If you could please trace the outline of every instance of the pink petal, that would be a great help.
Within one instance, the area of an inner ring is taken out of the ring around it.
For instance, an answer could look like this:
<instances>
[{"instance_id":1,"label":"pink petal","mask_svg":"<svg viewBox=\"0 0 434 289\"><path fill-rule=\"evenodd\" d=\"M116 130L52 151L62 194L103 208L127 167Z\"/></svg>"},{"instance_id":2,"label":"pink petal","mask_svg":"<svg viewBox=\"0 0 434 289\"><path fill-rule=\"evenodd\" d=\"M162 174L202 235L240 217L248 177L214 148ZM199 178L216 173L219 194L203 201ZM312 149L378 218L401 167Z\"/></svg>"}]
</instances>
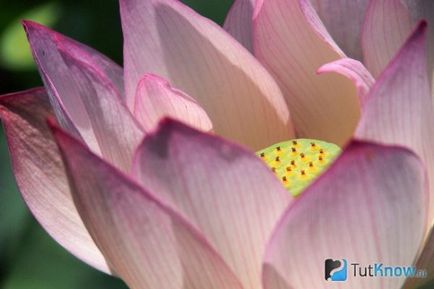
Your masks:
<instances>
[{"instance_id":1,"label":"pink petal","mask_svg":"<svg viewBox=\"0 0 434 289\"><path fill-rule=\"evenodd\" d=\"M73 59L77 59L84 63L88 66L93 68L104 77L108 78L109 82L114 85L118 94L123 98L125 98L124 89L123 68L104 55L92 48L78 42L39 24L31 21L23 21L24 27L30 31L32 27L36 30L42 30L38 33L46 34L47 40L54 41L61 53L68 55Z\"/></svg>"},{"instance_id":2,"label":"pink petal","mask_svg":"<svg viewBox=\"0 0 434 289\"><path fill-rule=\"evenodd\" d=\"M244 144L254 149L260 149L273 143L293 137L293 131L288 110L279 88L273 79L252 55L215 23L197 14L179 1L171 0L122 0L120 4L125 43L124 48L126 89L129 107L133 106L136 87L143 73L154 73L167 79L173 85L193 97L205 110L211 119L216 133Z\"/></svg>"},{"instance_id":3,"label":"pink petal","mask_svg":"<svg viewBox=\"0 0 434 289\"><path fill-rule=\"evenodd\" d=\"M177 119L199 129L206 131L212 130L212 123L204 109L192 98L183 92L172 87L167 80L155 75L149 74L145 74L139 82L136 93L133 111L136 118L141 124L148 131L155 127L161 119L167 116Z\"/></svg>"},{"instance_id":4,"label":"pink petal","mask_svg":"<svg viewBox=\"0 0 434 289\"><path fill-rule=\"evenodd\" d=\"M360 41L365 14L368 6L369 0L311 0L312 3L325 26L333 38L349 57L360 60L362 59L362 53Z\"/></svg>"},{"instance_id":5,"label":"pink petal","mask_svg":"<svg viewBox=\"0 0 434 289\"><path fill-rule=\"evenodd\" d=\"M401 0L374 0L370 3L363 28L362 43L365 64L375 77L379 75L399 50L413 30L414 24L407 9L403 4Z\"/></svg>"},{"instance_id":6,"label":"pink petal","mask_svg":"<svg viewBox=\"0 0 434 289\"><path fill-rule=\"evenodd\" d=\"M414 150L426 164L430 178L430 183L434 184L434 131L434 114L426 65L427 54L426 47L426 23L422 22L404 46L382 74L368 95L363 114L356 132L356 137L383 143L402 145ZM432 205L430 216L434 217L434 206ZM431 190L434 197L434 185Z\"/></svg>"},{"instance_id":7,"label":"pink petal","mask_svg":"<svg viewBox=\"0 0 434 289\"><path fill-rule=\"evenodd\" d=\"M328 34L315 12L307 0L288 1L284 0L275 0L271 1L258 1L255 12L254 25L254 50L257 57L269 70L279 83L291 110L298 137L320 139L340 145L349 140L357 123L359 116L359 109L358 98L352 82L346 78L333 74L329 74L318 76L315 72L321 65L343 58L344 54L339 49Z\"/></svg>"},{"instance_id":8,"label":"pink petal","mask_svg":"<svg viewBox=\"0 0 434 289\"><path fill-rule=\"evenodd\" d=\"M79 216L71 198L70 191L62 162L56 145L46 124L46 119L53 116L48 100L48 96L43 88L38 88L17 93L6 95L0 97L0 114L5 130L9 148L11 154L13 171L21 193L29 209L44 228L55 240L77 257L94 267L105 272L110 272L104 258L94 243Z\"/></svg>"},{"instance_id":9,"label":"pink petal","mask_svg":"<svg viewBox=\"0 0 434 289\"><path fill-rule=\"evenodd\" d=\"M263 273L265 289L289 288L294 289L317 288L332 288L335 283L325 280L324 265L326 259L346 259L348 263L348 280L338 288L384 288L398 289L403 283L405 278L373 278L353 277L351 263L359 263L363 266L381 262L386 266L411 266L423 240L427 224L427 203L429 199L423 165L415 155L405 149L356 142L351 144L336 161L329 170L304 192L284 214L268 246Z\"/></svg>"},{"instance_id":10,"label":"pink petal","mask_svg":"<svg viewBox=\"0 0 434 289\"><path fill-rule=\"evenodd\" d=\"M403 145L415 151L422 159L428 170L431 197L434 197L434 141L433 137L434 133L434 114L430 92L430 82L427 75L427 54L426 45L427 31L426 23L422 22L403 47L379 78L368 96L363 115L356 133L358 138L371 140L388 144ZM430 225L434 218L434 204L430 201Z\"/></svg>"},{"instance_id":11,"label":"pink petal","mask_svg":"<svg viewBox=\"0 0 434 289\"><path fill-rule=\"evenodd\" d=\"M121 100L120 92L116 86L111 80L110 75L100 66L98 61L92 61L90 57L97 58L101 56L95 54L88 56L88 49L78 50L81 46L67 38L38 24L30 22L25 22L25 26L34 55L47 88L57 117L62 125L70 132L78 133L91 149L122 169L128 170L133 151L143 136L143 132Z\"/></svg>"},{"instance_id":12,"label":"pink petal","mask_svg":"<svg viewBox=\"0 0 434 289\"><path fill-rule=\"evenodd\" d=\"M250 51L253 52L253 30L252 32L253 24L252 26L253 14L256 0L235 0L225 20L224 29L236 39L245 47Z\"/></svg>"},{"instance_id":13,"label":"pink petal","mask_svg":"<svg viewBox=\"0 0 434 289\"><path fill-rule=\"evenodd\" d=\"M138 149L133 168L133 172L144 187L159 194L166 201L174 206L196 226L200 229L222 256L225 261L240 279L245 288L260 289L260 271L265 244L278 218L291 200L290 195L262 161L253 154L220 138L194 130L174 121L166 120L156 133L147 137Z\"/></svg>"},{"instance_id":14,"label":"pink petal","mask_svg":"<svg viewBox=\"0 0 434 289\"><path fill-rule=\"evenodd\" d=\"M353 81L354 85L357 90L357 95L359 96L361 104L363 105L365 101L365 97L368 92L373 85L375 81L369 71L364 67L362 63L356 60L349 58L344 58L324 65L320 67L317 71L320 74L325 73L329 73L333 72L344 76Z\"/></svg>"},{"instance_id":15,"label":"pink petal","mask_svg":"<svg viewBox=\"0 0 434 289\"><path fill-rule=\"evenodd\" d=\"M57 128L53 128L54 134L62 153L69 179L73 187L73 197L79 212L96 243L109 261L110 265L127 284L131 288L159 289L164 288L182 289L187 288L242 289L237 279L200 233L196 230L178 214L113 167L96 156L79 142Z\"/></svg>"}]
</instances>

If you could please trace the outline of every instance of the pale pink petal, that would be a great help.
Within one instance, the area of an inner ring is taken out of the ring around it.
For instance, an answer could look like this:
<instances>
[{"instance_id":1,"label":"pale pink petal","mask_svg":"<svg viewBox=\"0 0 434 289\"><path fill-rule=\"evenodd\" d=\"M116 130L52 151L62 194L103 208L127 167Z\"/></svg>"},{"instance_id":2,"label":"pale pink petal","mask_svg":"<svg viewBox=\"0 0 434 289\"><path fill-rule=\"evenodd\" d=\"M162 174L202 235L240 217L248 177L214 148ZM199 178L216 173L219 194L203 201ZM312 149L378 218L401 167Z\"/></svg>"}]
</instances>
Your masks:
<instances>
[{"instance_id":1,"label":"pale pink petal","mask_svg":"<svg viewBox=\"0 0 434 289\"><path fill-rule=\"evenodd\" d=\"M132 153L136 146L141 140L143 133L131 114L122 101L120 92L111 80L110 76L100 67L98 62L92 62L87 50L76 51L79 46L69 39L40 25L30 22L25 22L25 26L34 55L47 88L50 95L50 99L57 117L62 125L71 132L78 132L80 136L93 151L101 155L117 166L125 170L129 169ZM74 45L76 50L70 49ZM93 54L94 58L99 56Z\"/></svg>"},{"instance_id":2,"label":"pale pink petal","mask_svg":"<svg viewBox=\"0 0 434 289\"><path fill-rule=\"evenodd\" d=\"M256 0L235 0L225 20L224 29L229 33L251 52L253 51L253 30L252 32L253 24L252 26L253 14Z\"/></svg>"},{"instance_id":3,"label":"pale pink petal","mask_svg":"<svg viewBox=\"0 0 434 289\"><path fill-rule=\"evenodd\" d=\"M57 128L53 128L54 134L61 151L70 182L73 188L73 198L86 226L97 244L106 257L110 265L131 289L160 289L164 288L179 289L201 288L220 289L242 289L239 282L220 257L201 235L182 217L119 171L92 153L79 142Z\"/></svg>"},{"instance_id":4,"label":"pale pink petal","mask_svg":"<svg viewBox=\"0 0 434 289\"><path fill-rule=\"evenodd\" d=\"M362 53L360 41L365 14L368 6L369 0L311 0L312 3L325 26L335 41L349 57L360 60L362 59Z\"/></svg>"},{"instance_id":5,"label":"pale pink petal","mask_svg":"<svg viewBox=\"0 0 434 289\"><path fill-rule=\"evenodd\" d=\"M13 171L20 191L27 205L35 217L49 234L66 249L85 262L96 268L105 272L110 272L104 258L94 243L82 222L71 198L70 191L61 158L56 145L46 124L46 119L53 116L49 103L47 94L43 88L39 88L12 94L0 96L0 117L4 126L12 162Z\"/></svg>"},{"instance_id":6,"label":"pale pink petal","mask_svg":"<svg viewBox=\"0 0 434 289\"><path fill-rule=\"evenodd\" d=\"M396 144L406 146L413 149L422 159L428 168L430 184L434 184L434 125L434 114L429 82L427 75L426 29L426 23L422 22L398 54L381 75L367 97L362 117L356 132L356 138L371 140L387 144ZM434 216L434 202L431 206L431 221ZM434 198L434 185L431 185L431 191Z\"/></svg>"},{"instance_id":7,"label":"pale pink petal","mask_svg":"<svg viewBox=\"0 0 434 289\"><path fill-rule=\"evenodd\" d=\"M278 82L289 105L298 137L302 137L325 140L340 145L344 144L351 136L359 118L359 105L356 90L351 80L336 74L327 74L319 76L315 73L319 67L327 63L343 58L344 54L339 49L328 34L309 2L305 0L288 1L284 0L275 0L271 1L257 1L254 20L254 52L257 57L269 70Z\"/></svg>"},{"instance_id":8,"label":"pale pink petal","mask_svg":"<svg viewBox=\"0 0 434 289\"><path fill-rule=\"evenodd\" d=\"M176 119L199 129L206 131L212 130L212 124L205 110L191 97L181 91L174 88L170 85L168 81L156 75L146 74L141 79L138 84L135 98L135 102L133 110L134 115L146 131L153 129L163 117L170 117Z\"/></svg>"},{"instance_id":9,"label":"pale pink petal","mask_svg":"<svg viewBox=\"0 0 434 289\"><path fill-rule=\"evenodd\" d=\"M350 144L327 172L323 175L298 198L285 213L273 235L267 249L264 266L264 289L336 288L337 282L325 281L325 260L331 258L335 260L346 259L348 268L346 282L339 282L339 288L399 289L406 278L373 278L353 277L353 267L350 263L357 263L366 266L376 263L382 263L386 266L411 266L423 240L427 224L427 204L429 197L423 165L413 153L401 148L387 147L366 143L355 142Z\"/></svg>"},{"instance_id":10,"label":"pale pink petal","mask_svg":"<svg viewBox=\"0 0 434 289\"><path fill-rule=\"evenodd\" d=\"M144 73L154 73L167 79L172 85L193 97L207 112L213 124L214 131L218 134L246 145L255 150L294 136L288 108L278 86L269 74L251 54L219 26L211 21L197 14L178 0L121 0L120 4L124 36L124 53L126 90L129 107L133 105L137 84Z\"/></svg>"},{"instance_id":11,"label":"pale pink petal","mask_svg":"<svg viewBox=\"0 0 434 289\"><path fill-rule=\"evenodd\" d=\"M370 4L367 13L363 29L362 42L364 61L367 67L376 78L379 75L399 50L413 30L414 24L407 9L403 4L401 0L373 0Z\"/></svg>"},{"instance_id":12,"label":"pale pink petal","mask_svg":"<svg viewBox=\"0 0 434 289\"><path fill-rule=\"evenodd\" d=\"M133 166L133 174L144 187L154 192L173 205L188 219L203 232L241 281L245 288L261 289L260 275L262 258L266 242L278 218L291 200L290 194L285 190L280 182L264 164L261 160L252 153L219 138L193 129L171 120L166 120L155 134L149 135L138 149Z\"/></svg>"},{"instance_id":13,"label":"pale pink petal","mask_svg":"<svg viewBox=\"0 0 434 289\"><path fill-rule=\"evenodd\" d=\"M354 85L357 90L357 95L359 96L362 107L365 101L365 97L368 92L373 85L375 81L370 73L361 62L350 58L344 58L324 65L319 68L317 72L320 74L325 73L329 73L333 72L344 76L353 81Z\"/></svg>"}]
</instances>

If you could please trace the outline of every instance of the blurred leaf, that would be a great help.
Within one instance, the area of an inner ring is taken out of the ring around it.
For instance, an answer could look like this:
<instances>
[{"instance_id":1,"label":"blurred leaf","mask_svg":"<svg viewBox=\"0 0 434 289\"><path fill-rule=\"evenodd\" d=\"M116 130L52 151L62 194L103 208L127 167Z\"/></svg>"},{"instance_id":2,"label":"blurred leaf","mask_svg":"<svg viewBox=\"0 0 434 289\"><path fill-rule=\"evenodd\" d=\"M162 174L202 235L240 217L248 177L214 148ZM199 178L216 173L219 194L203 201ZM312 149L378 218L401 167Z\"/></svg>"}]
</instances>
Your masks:
<instances>
[{"instance_id":1,"label":"blurred leaf","mask_svg":"<svg viewBox=\"0 0 434 289\"><path fill-rule=\"evenodd\" d=\"M434 281L431 281L429 282L423 286L422 287L418 287L418 289L430 289L434 288Z\"/></svg>"},{"instance_id":2,"label":"blurred leaf","mask_svg":"<svg viewBox=\"0 0 434 289\"><path fill-rule=\"evenodd\" d=\"M52 2L50 3L44 4L23 13L8 25L8 26L4 31L0 39L0 59L2 66L11 70L25 70L34 69L35 67L25 33L21 24L21 20L25 19L32 20L47 26L52 26L58 20L59 8L58 3Z\"/></svg>"},{"instance_id":3,"label":"blurred leaf","mask_svg":"<svg viewBox=\"0 0 434 289\"><path fill-rule=\"evenodd\" d=\"M9 165L10 162L6 142L0 125L0 207L0 269L8 256L7 253L12 253L17 244L17 240L23 231L23 225L28 215L24 204L16 187L14 178Z\"/></svg>"},{"instance_id":4,"label":"blurred leaf","mask_svg":"<svg viewBox=\"0 0 434 289\"><path fill-rule=\"evenodd\" d=\"M229 9L233 2L233 0L206 0L208 1L200 0L181 0L186 4L195 10L202 15L206 17L211 19L220 25L223 24L225 18Z\"/></svg>"},{"instance_id":5,"label":"blurred leaf","mask_svg":"<svg viewBox=\"0 0 434 289\"><path fill-rule=\"evenodd\" d=\"M0 287L4 289L65 289L88 288L121 289L128 288L118 279L97 271L91 268L75 258L62 248L49 237L36 222L32 220L30 224L30 228L24 238L19 251L15 258L13 266L10 271L10 275Z\"/></svg>"}]
</instances>

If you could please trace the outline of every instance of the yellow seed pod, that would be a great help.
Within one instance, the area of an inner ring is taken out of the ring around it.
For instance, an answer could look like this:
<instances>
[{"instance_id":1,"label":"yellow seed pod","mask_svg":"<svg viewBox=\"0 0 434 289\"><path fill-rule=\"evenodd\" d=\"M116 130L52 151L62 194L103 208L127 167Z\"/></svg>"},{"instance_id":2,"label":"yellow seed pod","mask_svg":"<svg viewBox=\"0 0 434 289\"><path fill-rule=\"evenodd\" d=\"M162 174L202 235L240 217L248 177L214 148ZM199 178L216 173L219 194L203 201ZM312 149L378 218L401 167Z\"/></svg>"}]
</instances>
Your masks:
<instances>
[{"instance_id":1,"label":"yellow seed pod","mask_svg":"<svg viewBox=\"0 0 434 289\"><path fill-rule=\"evenodd\" d=\"M317 177L325 170L340 153L341 149L336 145L322 141L307 139L296 139L275 144L257 152L257 155L268 165L285 187L293 196L297 196Z\"/></svg>"}]
</instances>

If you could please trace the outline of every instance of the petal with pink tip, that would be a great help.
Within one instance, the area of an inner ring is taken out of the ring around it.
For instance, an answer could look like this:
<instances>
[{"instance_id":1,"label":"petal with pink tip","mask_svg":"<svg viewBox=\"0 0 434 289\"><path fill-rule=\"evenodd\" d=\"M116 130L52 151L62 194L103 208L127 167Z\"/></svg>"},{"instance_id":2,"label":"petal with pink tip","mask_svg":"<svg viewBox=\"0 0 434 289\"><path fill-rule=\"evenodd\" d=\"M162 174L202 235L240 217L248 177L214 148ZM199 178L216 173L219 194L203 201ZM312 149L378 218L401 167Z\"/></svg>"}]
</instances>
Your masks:
<instances>
[{"instance_id":1,"label":"petal with pink tip","mask_svg":"<svg viewBox=\"0 0 434 289\"><path fill-rule=\"evenodd\" d=\"M183 92L172 87L167 80L155 75L147 74L140 79L136 92L134 108L133 109L134 115L147 132L155 127L162 118L169 117L179 120L193 127L206 131L212 130L212 123L204 109L192 98Z\"/></svg>"},{"instance_id":2,"label":"petal with pink tip","mask_svg":"<svg viewBox=\"0 0 434 289\"><path fill-rule=\"evenodd\" d=\"M364 266L376 263L382 263L386 266L411 266L423 240L426 229L429 197L423 165L413 153L402 148L388 147L366 143L355 142L350 144L332 166L294 202L284 215L274 233L268 246L265 258L263 275L265 289L281 289L332 288L324 273L325 260L331 258L335 260L347 259L348 279L340 284L340 288L398 289L403 283L405 278L371 278L353 277L351 263L358 263Z\"/></svg>"},{"instance_id":3,"label":"petal with pink tip","mask_svg":"<svg viewBox=\"0 0 434 289\"><path fill-rule=\"evenodd\" d=\"M352 82L346 78L335 74L326 74L319 76L315 73L319 67L327 63L343 58L344 56L325 29L308 0L297 0L293 1L281 0L257 1L254 19L254 52L257 57L269 70L278 82L289 105L298 137L320 139L340 145L346 143L352 135L358 121L360 110L356 90Z\"/></svg>"},{"instance_id":4,"label":"petal with pink tip","mask_svg":"<svg viewBox=\"0 0 434 289\"><path fill-rule=\"evenodd\" d=\"M394 59L380 76L368 96L364 111L356 134L356 138L371 140L388 144L403 145L413 150L421 157L427 168L429 178L431 198L434 198L434 142L433 138L434 132L434 116L433 105L430 92L430 84L427 73L427 54L426 45L427 31L426 23L422 22ZM432 225L434 218L434 204L430 201L430 224Z\"/></svg>"},{"instance_id":5,"label":"petal with pink tip","mask_svg":"<svg viewBox=\"0 0 434 289\"><path fill-rule=\"evenodd\" d=\"M229 33L236 39L245 47L250 51L253 52L253 30L252 32L253 24L252 26L253 14L256 0L235 0L225 20L224 29Z\"/></svg>"},{"instance_id":6,"label":"petal with pink tip","mask_svg":"<svg viewBox=\"0 0 434 289\"><path fill-rule=\"evenodd\" d=\"M325 26L333 38L348 56L355 59L362 60L362 53L360 41L364 19L369 2L369 0L311 0L312 3Z\"/></svg>"},{"instance_id":7,"label":"petal with pink tip","mask_svg":"<svg viewBox=\"0 0 434 289\"><path fill-rule=\"evenodd\" d=\"M22 23L30 42L31 46L33 45L33 52L38 61L43 61L43 56L50 53L47 57L53 57L53 61L58 59L58 57L54 51L48 50L54 48L60 49L60 46L64 52L68 54L73 58L78 59L91 67L93 67L110 82L115 86L118 93L124 98L124 89L123 70L120 66L104 55L94 49L52 30L51 29L33 21L25 20ZM44 64L49 65L44 63L40 63L40 69L45 70ZM52 70L54 67L47 67L48 70Z\"/></svg>"},{"instance_id":8,"label":"petal with pink tip","mask_svg":"<svg viewBox=\"0 0 434 289\"><path fill-rule=\"evenodd\" d=\"M82 49L77 43L47 28L33 22L24 22L33 53L50 96L50 100L53 105L56 115L63 127L67 128L69 132L78 132L81 137L92 150L106 158L117 166L125 170L129 169L132 152L142 137L143 133L129 111L121 101L121 93L101 63L105 59L95 53L90 55L87 47ZM92 61L95 57L99 61Z\"/></svg>"},{"instance_id":9,"label":"petal with pink tip","mask_svg":"<svg viewBox=\"0 0 434 289\"><path fill-rule=\"evenodd\" d=\"M166 120L156 133L147 137L137 151L133 166L133 174L145 188L156 193L179 210L188 219L203 232L233 271L237 274L245 288L260 289L260 271L265 244L278 218L291 200L290 195L263 162L253 154L214 136L197 131L174 121Z\"/></svg>"},{"instance_id":10,"label":"petal with pink tip","mask_svg":"<svg viewBox=\"0 0 434 289\"><path fill-rule=\"evenodd\" d=\"M403 0L403 2L406 6L415 22L422 20L420 19L425 19L428 23L430 32L434 30L434 1L426 0ZM431 82L431 87L432 91L431 94L434 95L434 72L433 74L434 66L434 33L428 33L428 43L429 55L428 62L429 74Z\"/></svg>"},{"instance_id":11,"label":"petal with pink tip","mask_svg":"<svg viewBox=\"0 0 434 289\"><path fill-rule=\"evenodd\" d=\"M172 288L176 289L199 288L222 289L242 289L239 282L220 257L200 234L183 218L178 214L113 167L96 156L79 142L57 128L53 127L53 132L61 151L69 179L72 186L73 199L84 222L89 231L111 266L130 288L137 289L145 288L150 289Z\"/></svg>"},{"instance_id":12,"label":"petal with pink tip","mask_svg":"<svg viewBox=\"0 0 434 289\"><path fill-rule=\"evenodd\" d=\"M400 0L373 0L370 4L367 13L363 29L362 42L364 61L367 67L376 78L383 70L399 50L411 33L414 27L414 23L411 18L410 13Z\"/></svg>"},{"instance_id":13,"label":"petal with pink tip","mask_svg":"<svg viewBox=\"0 0 434 289\"><path fill-rule=\"evenodd\" d=\"M74 255L94 267L105 272L110 272L104 258L94 243L80 218L71 198L70 191L61 158L56 145L46 124L46 119L53 116L46 92L43 88L39 88L12 94L0 96L0 117L3 121L12 162L13 171L20 191L26 203L36 218L44 228L53 238Z\"/></svg>"},{"instance_id":14,"label":"petal with pink tip","mask_svg":"<svg viewBox=\"0 0 434 289\"><path fill-rule=\"evenodd\" d=\"M357 89L357 93L360 99L362 107L365 101L365 97L368 92L373 85L375 81L373 77L370 73L361 62L350 58L344 58L326 64L320 67L317 71L319 74L326 73L331 73L333 72L344 76L353 81L355 86Z\"/></svg>"},{"instance_id":15,"label":"petal with pink tip","mask_svg":"<svg viewBox=\"0 0 434 289\"><path fill-rule=\"evenodd\" d=\"M173 0L120 0L124 39L125 84L129 107L133 106L136 87L143 73L152 73L162 76L172 84L194 98L207 112L213 124L214 131L218 134L246 145L256 150L277 142L294 136L288 108L279 88L271 76L251 54L218 25L199 15L179 1Z\"/></svg>"},{"instance_id":16,"label":"petal with pink tip","mask_svg":"<svg viewBox=\"0 0 434 289\"><path fill-rule=\"evenodd\" d=\"M422 22L403 47L379 78L367 97L362 117L356 132L356 138L375 141L387 144L395 144L409 147L419 155L427 166L432 194L434 198L434 150L434 125L434 114L429 82L427 75L426 27L426 23ZM434 204L432 204L430 216L434 218Z\"/></svg>"}]
</instances>

